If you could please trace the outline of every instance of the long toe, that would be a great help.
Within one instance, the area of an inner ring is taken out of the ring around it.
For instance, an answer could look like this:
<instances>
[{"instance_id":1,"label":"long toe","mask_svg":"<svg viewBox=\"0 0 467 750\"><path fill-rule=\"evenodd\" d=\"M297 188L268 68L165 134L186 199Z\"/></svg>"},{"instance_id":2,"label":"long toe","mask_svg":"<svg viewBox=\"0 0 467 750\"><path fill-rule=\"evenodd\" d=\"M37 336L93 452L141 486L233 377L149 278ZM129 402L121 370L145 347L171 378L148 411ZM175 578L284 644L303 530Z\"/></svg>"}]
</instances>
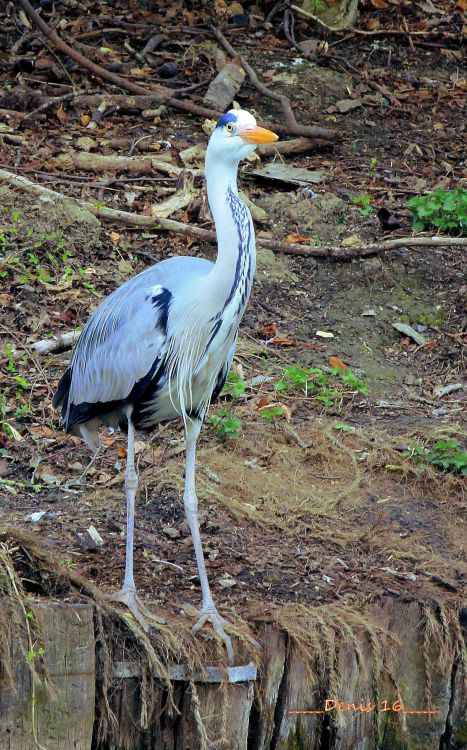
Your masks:
<instances>
[{"instance_id":1,"label":"long toe","mask_svg":"<svg viewBox=\"0 0 467 750\"><path fill-rule=\"evenodd\" d=\"M151 629L148 619L151 623L164 624L165 621L147 608L140 598L133 589L121 589L121 590L112 594L108 595L108 600L115 601L122 603L126 606L145 632L149 633Z\"/></svg>"},{"instance_id":2,"label":"long toe","mask_svg":"<svg viewBox=\"0 0 467 750\"><path fill-rule=\"evenodd\" d=\"M229 626L231 624L219 615L218 611L214 608L207 608L201 610L199 618L192 629L192 633L195 634L200 630L207 621L211 622L214 629L217 634L223 642L225 646L228 658L228 662L229 666L233 666L234 662L234 655L232 643L230 636L226 633L224 628Z\"/></svg>"}]
</instances>

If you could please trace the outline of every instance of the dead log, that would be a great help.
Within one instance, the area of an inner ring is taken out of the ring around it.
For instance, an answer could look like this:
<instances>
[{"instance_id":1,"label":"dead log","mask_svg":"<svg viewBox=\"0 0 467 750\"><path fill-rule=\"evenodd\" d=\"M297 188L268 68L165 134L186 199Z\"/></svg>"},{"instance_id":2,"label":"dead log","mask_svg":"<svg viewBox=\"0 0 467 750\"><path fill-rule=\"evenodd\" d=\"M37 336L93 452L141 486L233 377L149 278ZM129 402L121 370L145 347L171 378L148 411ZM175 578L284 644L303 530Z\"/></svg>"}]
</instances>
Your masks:
<instances>
[{"instance_id":1,"label":"dead log","mask_svg":"<svg viewBox=\"0 0 467 750\"><path fill-rule=\"evenodd\" d=\"M257 150L260 156L275 156L276 154L287 155L303 153L320 148L329 147L329 142L322 139L313 139L301 137L287 140L281 140L274 143L258 145ZM199 161L205 158L206 146L203 144L197 144L179 152L179 156L185 164L189 164L193 161Z\"/></svg>"},{"instance_id":2,"label":"dead log","mask_svg":"<svg viewBox=\"0 0 467 750\"><path fill-rule=\"evenodd\" d=\"M286 140L281 140L274 143L264 144L257 146L257 152L262 156L274 156L275 154L288 155L304 153L327 146L329 146L329 142L325 140L316 138L314 139L302 137Z\"/></svg>"},{"instance_id":3,"label":"dead log","mask_svg":"<svg viewBox=\"0 0 467 750\"><path fill-rule=\"evenodd\" d=\"M161 105L161 99L159 95L152 95L149 91L144 95L116 94L110 93L105 95L108 106L114 106L118 109L127 112L154 109ZM74 99L77 105L87 108L92 109L98 106L102 96L89 94L79 94Z\"/></svg>"},{"instance_id":4,"label":"dead log","mask_svg":"<svg viewBox=\"0 0 467 750\"><path fill-rule=\"evenodd\" d=\"M25 632L13 632L11 661L14 669L14 686L7 683L0 672L0 750L31 750L35 747L49 748L55 750L90 750L93 732L96 675L95 670L95 642L92 604L65 604L50 601L30 606L42 638L40 646L44 651L44 657L51 686L49 690L36 676L34 690L30 666L26 655L29 649ZM40 661L40 657L32 655L31 659Z\"/></svg>"}]
</instances>

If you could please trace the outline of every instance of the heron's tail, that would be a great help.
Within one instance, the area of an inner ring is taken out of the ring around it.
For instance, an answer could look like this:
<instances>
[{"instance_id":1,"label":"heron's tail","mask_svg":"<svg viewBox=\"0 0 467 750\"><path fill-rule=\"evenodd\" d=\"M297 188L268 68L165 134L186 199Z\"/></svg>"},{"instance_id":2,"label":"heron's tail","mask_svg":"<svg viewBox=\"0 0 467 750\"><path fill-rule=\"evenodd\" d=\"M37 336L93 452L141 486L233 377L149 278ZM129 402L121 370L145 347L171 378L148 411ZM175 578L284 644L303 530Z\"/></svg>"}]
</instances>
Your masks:
<instances>
[{"instance_id":1,"label":"heron's tail","mask_svg":"<svg viewBox=\"0 0 467 750\"><path fill-rule=\"evenodd\" d=\"M57 390L53 398L53 407L61 410L61 415L64 422L65 422L66 424L69 410L68 400L69 402L69 393L71 384L72 374L71 368L68 368L63 375L58 383Z\"/></svg>"}]
</instances>

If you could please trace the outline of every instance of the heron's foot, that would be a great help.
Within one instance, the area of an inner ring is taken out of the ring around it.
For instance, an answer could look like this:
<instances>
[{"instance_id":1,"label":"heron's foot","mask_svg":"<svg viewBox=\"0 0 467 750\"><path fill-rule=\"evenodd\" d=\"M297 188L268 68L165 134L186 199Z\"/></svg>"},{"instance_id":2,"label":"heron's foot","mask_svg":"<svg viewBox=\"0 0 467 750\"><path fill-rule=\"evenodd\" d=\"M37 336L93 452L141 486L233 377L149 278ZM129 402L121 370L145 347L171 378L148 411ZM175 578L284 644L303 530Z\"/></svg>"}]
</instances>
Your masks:
<instances>
[{"instance_id":1,"label":"heron's foot","mask_svg":"<svg viewBox=\"0 0 467 750\"><path fill-rule=\"evenodd\" d=\"M134 588L123 588L119 591L107 596L109 600L122 603L126 606L145 632L149 633L151 631L150 622L158 624L164 624L165 620L159 617L150 610L146 606L136 592Z\"/></svg>"},{"instance_id":2,"label":"heron's foot","mask_svg":"<svg viewBox=\"0 0 467 750\"><path fill-rule=\"evenodd\" d=\"M217 610L214 606L209 606L207 607L203 607L199 614L199 618L192 629L192 635L196 634L204 625L208 621L210 621L216 633L224 643L227 653L229 666L234 666L234 655L232 643L230 636L226 633L224 628L230 626L230 623L224 618L220 616Z\"/></svg>"}]
</instances>

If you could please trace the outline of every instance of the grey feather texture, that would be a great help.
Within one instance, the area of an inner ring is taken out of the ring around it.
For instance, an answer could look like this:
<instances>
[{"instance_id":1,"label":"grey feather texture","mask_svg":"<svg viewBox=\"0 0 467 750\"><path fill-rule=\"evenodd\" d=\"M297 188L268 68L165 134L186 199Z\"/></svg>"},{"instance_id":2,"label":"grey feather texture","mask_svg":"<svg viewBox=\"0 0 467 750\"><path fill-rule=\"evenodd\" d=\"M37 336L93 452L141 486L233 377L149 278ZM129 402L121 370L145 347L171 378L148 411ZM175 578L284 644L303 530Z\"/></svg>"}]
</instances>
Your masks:
<instances>
[{"instance_id":1,"label":"grey feather texture","mask_svg":"<svg viewBox=\"0 0 467 750\"><path fill-rule=\"evenodd\" d=\"M163 359L167 349L167 326L162 324L163 316L168 312L155 303L162 290L166 290L172 295L183 295L183 286L190 287L212 268L212 263L204 259L181 257L166 260L136 276L117 289L99 306L86 325L76 347L71 364L73 372L69 398L69 404L106 402L126 399L137 382L147 375L156 359Z\"/></svg>"}]
</instances>

